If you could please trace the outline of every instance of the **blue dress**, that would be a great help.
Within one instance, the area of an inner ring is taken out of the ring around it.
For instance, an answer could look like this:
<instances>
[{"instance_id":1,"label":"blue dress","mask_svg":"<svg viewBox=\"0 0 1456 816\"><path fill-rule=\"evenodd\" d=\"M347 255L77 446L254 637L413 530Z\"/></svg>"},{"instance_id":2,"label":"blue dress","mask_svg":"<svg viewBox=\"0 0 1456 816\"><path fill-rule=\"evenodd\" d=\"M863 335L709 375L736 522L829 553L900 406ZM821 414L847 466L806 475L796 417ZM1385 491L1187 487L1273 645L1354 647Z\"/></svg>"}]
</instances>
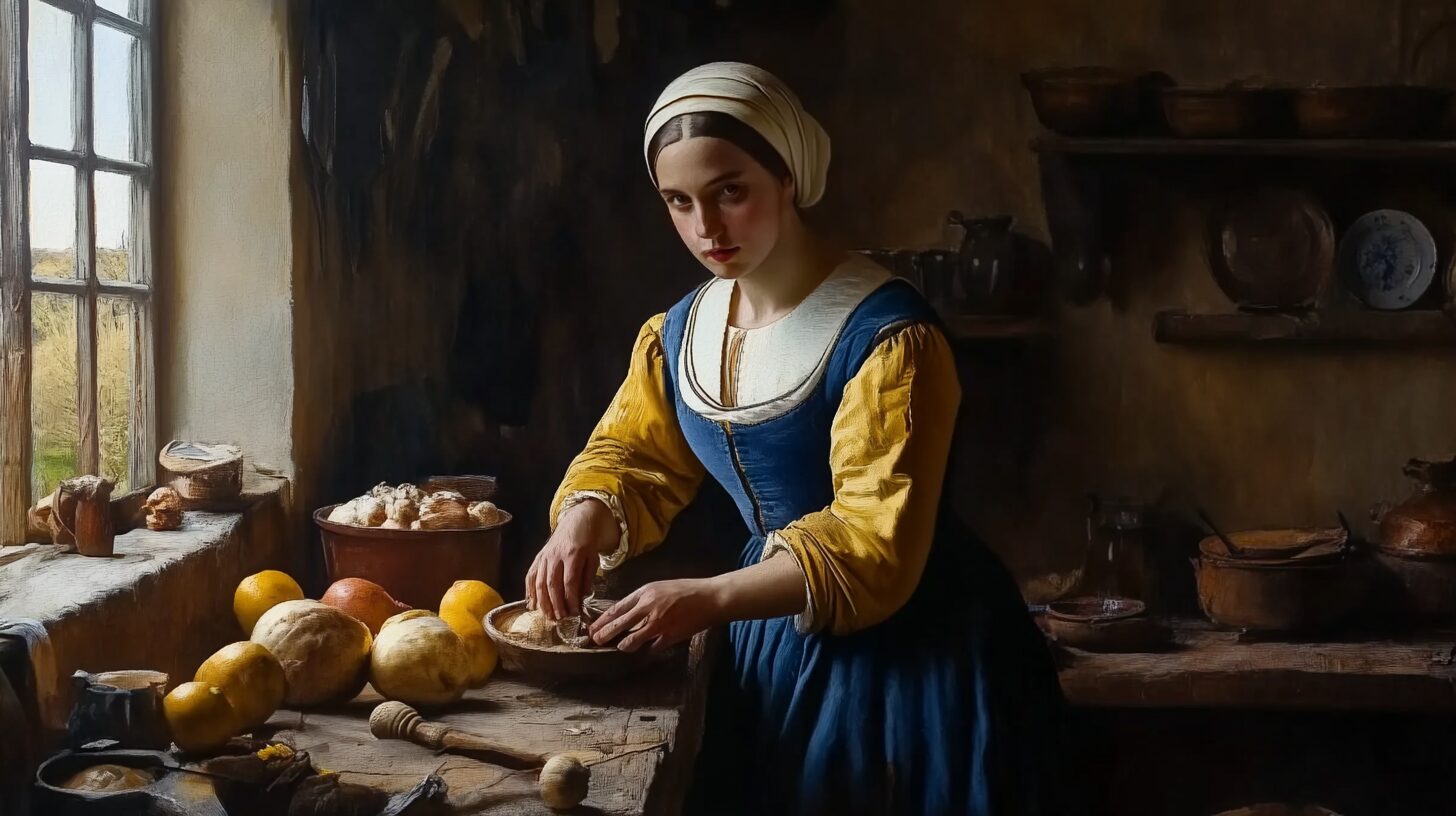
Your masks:
<instances>
[{"instance_id":1,"label":"blue dress","mask_svg":"<svg viewBox=\"0 0 1456 816\"><path fill-rule=\"evenodd\" d=\"M779 814L1034 814L1063 812L1054 765L1063 705L1050 655L1011 577L991 552L960 525L943 504L924 574L907 604L878 624L848 635L798 632L792 617L734 622L727 628L731 649L713 680L708 719L689 812ZM828 365L813 394L781 416L748 425L708 420L686 404L670 376L666 384L686 441L706 469L730 494L750 531L739 560L743 568L761 560L767 534L829 504L832 497L829 428L846 386L888 328L936 319L918 292L900 280L878 287L855 307L831 348ZM692 303L691 294L668 312L662 330L668 371L676 371Z\"/></svg>"}]
</instances>

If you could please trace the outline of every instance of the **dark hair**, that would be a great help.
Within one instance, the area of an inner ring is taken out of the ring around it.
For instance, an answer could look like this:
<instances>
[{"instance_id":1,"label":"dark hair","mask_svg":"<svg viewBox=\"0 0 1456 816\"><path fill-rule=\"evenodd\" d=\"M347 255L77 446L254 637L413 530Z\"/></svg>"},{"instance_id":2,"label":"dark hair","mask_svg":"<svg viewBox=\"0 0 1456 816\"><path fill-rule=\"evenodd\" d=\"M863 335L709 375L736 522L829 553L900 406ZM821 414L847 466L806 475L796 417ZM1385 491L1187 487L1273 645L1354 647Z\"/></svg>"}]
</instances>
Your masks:
<instances>
[{"instance_id":1,"label":"dark hair","mask_svg":"<svg viewBox=\"0 0 1456 816\"><path fill-rule=\"evenodd\" d=\"M783 180L791 177L790 170L782 157L763 136L742 121L725 113L711 111L680 114L672 118L659 128L649 143L648 158L653 177L656 178L656 161L661 150L670 145L689 138L706 137L723 139L737 146L777 178Z\"/></svg>"}]
</instances>

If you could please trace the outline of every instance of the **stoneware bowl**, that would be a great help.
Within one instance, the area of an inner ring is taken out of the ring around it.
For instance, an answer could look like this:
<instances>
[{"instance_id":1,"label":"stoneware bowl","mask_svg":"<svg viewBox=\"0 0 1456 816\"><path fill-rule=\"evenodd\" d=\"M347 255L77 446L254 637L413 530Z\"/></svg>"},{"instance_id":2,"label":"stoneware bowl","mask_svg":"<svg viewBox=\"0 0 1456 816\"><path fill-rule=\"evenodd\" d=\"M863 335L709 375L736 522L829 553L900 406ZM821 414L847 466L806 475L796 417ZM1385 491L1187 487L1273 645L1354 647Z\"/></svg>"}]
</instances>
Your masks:
<instances>
[{"instance_id":1,"label":"stoneware bowl","mask_svg":"<svg viewBox=\"0 0 1456 816\"><path fill-rule=\"evenodd\" d=\"M518 601L498 607L485 616L485 631L496 645L501 664L508 670L539 679L610 679L624 676L671 655L675 649L654 654L644 649L636 652L625 652L610 646L581 648L559 644L547 646L535 644L506 633L515 618L526 611L526 601Z\"/></svg>"}]
</instances>

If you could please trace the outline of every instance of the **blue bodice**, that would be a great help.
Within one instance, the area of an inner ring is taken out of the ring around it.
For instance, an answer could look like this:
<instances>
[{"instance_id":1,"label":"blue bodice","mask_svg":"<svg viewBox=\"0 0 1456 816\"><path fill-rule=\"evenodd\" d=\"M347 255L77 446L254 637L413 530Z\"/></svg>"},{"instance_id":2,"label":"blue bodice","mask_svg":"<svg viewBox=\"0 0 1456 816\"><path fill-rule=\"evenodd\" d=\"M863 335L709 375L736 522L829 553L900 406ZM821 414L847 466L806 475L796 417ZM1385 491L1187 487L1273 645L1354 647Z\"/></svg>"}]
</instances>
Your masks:
<instances>
[{"instance_id":1,"label":"blue bodice","mask_svg":"<svg viewBox=\"0 0 1456 816\"><path fill-rule=\"evenodd\" d=\"M679 362L695 291L669 310L662 330L667 364L667 379L683 434L699 460L734 500L749 530L760 538L809 513L824 509L834 499L830 469L830 429L846 386L881 339L900 326L936 320L933 312L916 290L904 280L892 279L871 292L849 315L829 350L830 357L819 381L803 401L774 418L748 423L709 419L696 412L678 396Z\"/></svg>"}]
</instances>

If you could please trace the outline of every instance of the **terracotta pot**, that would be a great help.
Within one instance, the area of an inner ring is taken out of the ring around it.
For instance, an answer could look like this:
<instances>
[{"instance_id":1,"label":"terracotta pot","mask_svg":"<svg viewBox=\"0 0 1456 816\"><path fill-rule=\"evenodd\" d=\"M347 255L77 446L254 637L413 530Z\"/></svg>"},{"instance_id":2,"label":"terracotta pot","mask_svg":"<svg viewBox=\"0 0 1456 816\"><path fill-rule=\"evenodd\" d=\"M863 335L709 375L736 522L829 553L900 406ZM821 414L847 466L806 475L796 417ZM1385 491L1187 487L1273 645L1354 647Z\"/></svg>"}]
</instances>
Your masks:
<instances>
[{"instance_id":1,"label":"terracotta pot","mask_svg":"<svg viewBox=\"0 0 1456 816\"><path fill-rule=\"evenodd\" d=\"M502 529L511 519L511 515L503 510L499 521L487 527L444 530L404 530L361 527L334 523L326 520L337 504L318 509L313 517L321 532L327 577L330 583L346 577L363 578L382 586L393 598L415 608L436 609L443 594L456 580L479 579L492 586L498 586Z\"/></svg>"}]
</instances>

